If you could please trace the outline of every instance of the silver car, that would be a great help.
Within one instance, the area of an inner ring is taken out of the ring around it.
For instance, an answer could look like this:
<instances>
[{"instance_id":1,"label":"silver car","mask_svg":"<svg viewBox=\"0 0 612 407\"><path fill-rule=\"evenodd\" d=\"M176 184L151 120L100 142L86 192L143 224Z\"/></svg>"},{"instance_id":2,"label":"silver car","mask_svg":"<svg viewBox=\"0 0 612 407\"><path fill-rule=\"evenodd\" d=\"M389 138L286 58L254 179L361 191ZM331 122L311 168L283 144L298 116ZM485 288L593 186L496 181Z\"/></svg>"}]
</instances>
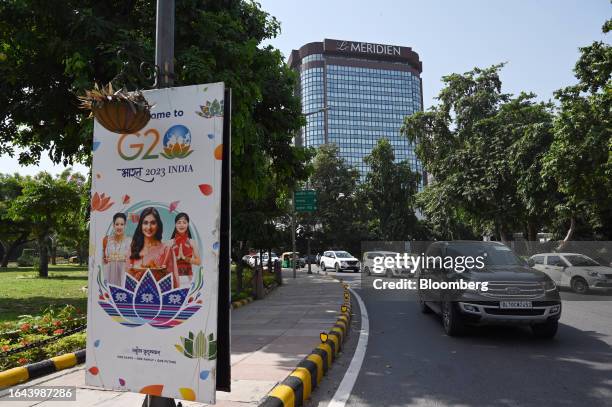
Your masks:
<instances>
[{"instance_id":1,"label":"silver car","mask_svg":"<svg viewBox=\"0 0 612 407\"><path fill-rule=\"evenodd\" d=\"M530 257L529 262L532 267L545 273L559 286L570 288L575 292L580 294L584 294L591 290L596 291L612 290L612 268L600 265L599 263L585 255L577 253L541 253Z\"/></svg>"}]
</instances>

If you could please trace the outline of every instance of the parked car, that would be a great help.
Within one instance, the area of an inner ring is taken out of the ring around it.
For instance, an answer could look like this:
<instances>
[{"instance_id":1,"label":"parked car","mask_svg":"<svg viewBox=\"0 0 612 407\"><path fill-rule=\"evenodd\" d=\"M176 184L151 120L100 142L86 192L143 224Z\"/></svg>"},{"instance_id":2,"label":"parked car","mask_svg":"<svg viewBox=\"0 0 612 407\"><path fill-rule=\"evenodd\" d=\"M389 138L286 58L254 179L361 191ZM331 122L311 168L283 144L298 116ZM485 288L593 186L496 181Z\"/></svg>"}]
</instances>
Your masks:
<instances>
[{"instance_id":1,"label":"parked car","mask_svg":"<svg viewBox=\"0 0 612 407\"><path fill-rule=\"evenodd\" d=\"M399 266L395 259L399 252L383 251L371 251L369 252L364 252L362 258L361 267L361 271L369 276L374 275L385 275L389 277L397 276L410 277L415 275L411 273L412 269L412 263L409 258L405 265L402 257L401 263ZM381 267L375 267L375 258L394 258L394 266L389 268L384 267L384 259Z\"/></svg>"},{"instance_id":2,"label":"parked car","mask_svg":"<svg viewBox=\"0 0 612 407\"><path fill-rule=\"evenodd\" d=\"M261 255L261 258L259 253L252 255L251 256L248 261L250 266L253 267L257 264L258 265L262 265L265 269L268 265L268 254L269 253L265 252ZM277 253L272 252L271 255L271 260L273 264L280 261L279 257L275 254Z\"/></svg>"},{"instance_id":3,"label":"parked car","mask_svg":"<svg viewBox=\"0 0 612 407\"><path fill-rule=\"evenodd\" d=\"M319 263L317 257L317 255L312 254L310 255L304 255L304 260L305 264L317 264Z\"/></svg>"},{"instance_id":4,"label":"parked car","mask_svg":"<svg viewBox=\"0 0 612 407\"><path fill-rule=\"evenodd\" d=\"M346 251L325 251L320 259L320 266L323 271L325 271L329 268L331 268L338 272L347 270L355 272L359 272L360 268L360 264L359 260Z\"/></svg>"},{"instance_id":5,"label":"parked car","mask_svg":"<svg viewBox=\"0 0 612 407\"><path fill-rule=\"evenodd\" d=\"M456 257L461 256L480 257L483 261L484 267L479 269L474 267L461 273L439 267L419 267L417 274L418 299L421 311L426 314L432 311L441 316L445 332L450 336L459 335L467 324L480 325L508 324L513 325L529 325L534 335L543 338L552 338L556 334L561 313L561 303L558 288L553 280L544 273L529 267L527 263L516 255L506 246L498 242L466 241L454 241L450 242L433 242L427 250L426 256ZM430 279L429 283L458 281L462 279L467 282L487 282L487 291L482 288L461 290L421 289L422 279Z\"/></svg>"},{"instance_id":6,"label":"parked car","mask_svg":"<svg viewBox=\"0 0 612 407\"><path fill-rule=\"evenodd\" d=\"M604 266L585 255L577 253L540 253L529 258L529 264L536 269L546 273L558 286L570 288L575 292L580 294L584 294L591 290L612 290L612 267Z\"/></svg>"}]
</instances>

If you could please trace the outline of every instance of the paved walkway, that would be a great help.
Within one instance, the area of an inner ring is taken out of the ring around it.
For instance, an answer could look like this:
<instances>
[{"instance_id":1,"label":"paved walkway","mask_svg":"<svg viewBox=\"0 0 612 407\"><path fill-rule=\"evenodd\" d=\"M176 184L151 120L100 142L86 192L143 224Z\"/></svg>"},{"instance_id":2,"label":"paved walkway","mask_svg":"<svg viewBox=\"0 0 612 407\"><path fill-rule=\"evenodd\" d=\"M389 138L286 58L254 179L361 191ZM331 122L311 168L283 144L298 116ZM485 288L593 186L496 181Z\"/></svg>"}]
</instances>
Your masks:
<instances>
[{"instance_id":1,"label":"paved walkway","mask_svg":"<svg viewBox=\"0 0 612 407\"><path fill-rule=\"evenodd\" d=\"M232 349L231 354L232 376L232 393L217 392L217 405L222 407L235 406L257 406L259 402L276 383L283 380L295 367L298 362L320 343L319 333L328 330L336 321L342 301L342 286L336 281L322 275L307 275L305 271L298 271L296 280L292 279L292 270L285 269L283 273L285 284L272 292L265 298L232 311L231 332ZM81 366L59 372L27 383L27 385L77 385L77 402L62 402L61 406L121 406L140 407L144 396L140 394L102 390L84 385L85 367ZM0 393L0 405L50 407L59 407L58 403L53 401L37 402L27 402L7 401L5 390ZM183 406L204 406L200 403L183 402Z\"/></svg>"}]
</instances>

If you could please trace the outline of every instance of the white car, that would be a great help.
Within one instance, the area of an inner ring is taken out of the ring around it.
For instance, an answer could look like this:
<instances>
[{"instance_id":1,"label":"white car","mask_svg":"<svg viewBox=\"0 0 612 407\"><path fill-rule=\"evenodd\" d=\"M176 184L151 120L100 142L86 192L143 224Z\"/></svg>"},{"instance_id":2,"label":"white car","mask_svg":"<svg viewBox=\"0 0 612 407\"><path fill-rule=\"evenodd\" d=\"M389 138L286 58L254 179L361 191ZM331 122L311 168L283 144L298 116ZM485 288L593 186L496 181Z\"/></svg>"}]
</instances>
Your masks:
<instances>
[{"instance_id":1,"label":"white car","mask_svg":"<svg viewBox=\"0 0 612 407\"><path fill-rule=\"evenodd\" d=\"M266 268L268 264L268 253L264 252L260 260L260 256L259 253L257 253L253 255L249 258L248 263L253 268L256 264L261 266L263 262L263 267ZM272 253L271 259L273 264L276 262L280 261L279 257L273 252Z\"/></svg>"},{"instance_id":2,"label":"white car","mask_svg":"<svg viewBox=\"0 0 612 407\"><path fill-rule=\"evenodd\" d=\"M583 294L591 290L612 290L612 267L603 266L592 259L582 254L574 253L541 253L530 257L529 263L532 267L545 273L554 280L557 285L561 287L568 287L577 293Z\"/></svg>"},{"instance_id":3,"label":"white car","mask_svg":"<svg viewBox=\"0 0 612 407\"><path fill-rule=\"evenodd\" d=\"M405 265L402 256L400 261L399 268L395 257L399 254L398 252L384 251L370 251L363 253L362 264L362 272L368 275L385 275L388 277L399 276L404 275L408 277L413 276L412 269L412 263L409 257ZM393 258L393 267L385 267L384 262L386 258ZM376 260L381 258L383 260Z\"/></svg>"},{"instance_id":4,"label":"white car","mask_svg":"<svg viewBox=\"0 0 612 407\"><path fill-rule=\"evenodd\" d=\"M360 264L359 260L346 251L325 251L320 259L320 266L323 271L325 271L329 268L333 269L337 272L348 270L348 271L359 272L360 268Z\"/></svg>"}]
</instances>

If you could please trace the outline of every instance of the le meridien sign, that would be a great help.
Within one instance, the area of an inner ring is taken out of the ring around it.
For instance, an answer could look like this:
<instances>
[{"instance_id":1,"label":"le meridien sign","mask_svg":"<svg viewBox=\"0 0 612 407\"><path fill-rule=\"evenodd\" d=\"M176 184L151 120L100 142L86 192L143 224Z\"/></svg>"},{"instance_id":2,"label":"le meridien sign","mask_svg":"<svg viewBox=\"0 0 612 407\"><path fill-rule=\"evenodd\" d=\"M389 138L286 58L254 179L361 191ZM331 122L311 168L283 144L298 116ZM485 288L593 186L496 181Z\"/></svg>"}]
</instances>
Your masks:
<instances>
[{"instance_id":1,"label":"le meridien sign","mask_svg":"<svg viewBox=\"0 0 612 407\"><path fill-rule=\"evenodd\" d=\"M341 41L337 41L336 48L337 51L351 52L356 53L364 53L382 55L397 56L401 56L401 47L399 46L388 45L371 43L363 42Z\"/></svg>"}]
</instances>

